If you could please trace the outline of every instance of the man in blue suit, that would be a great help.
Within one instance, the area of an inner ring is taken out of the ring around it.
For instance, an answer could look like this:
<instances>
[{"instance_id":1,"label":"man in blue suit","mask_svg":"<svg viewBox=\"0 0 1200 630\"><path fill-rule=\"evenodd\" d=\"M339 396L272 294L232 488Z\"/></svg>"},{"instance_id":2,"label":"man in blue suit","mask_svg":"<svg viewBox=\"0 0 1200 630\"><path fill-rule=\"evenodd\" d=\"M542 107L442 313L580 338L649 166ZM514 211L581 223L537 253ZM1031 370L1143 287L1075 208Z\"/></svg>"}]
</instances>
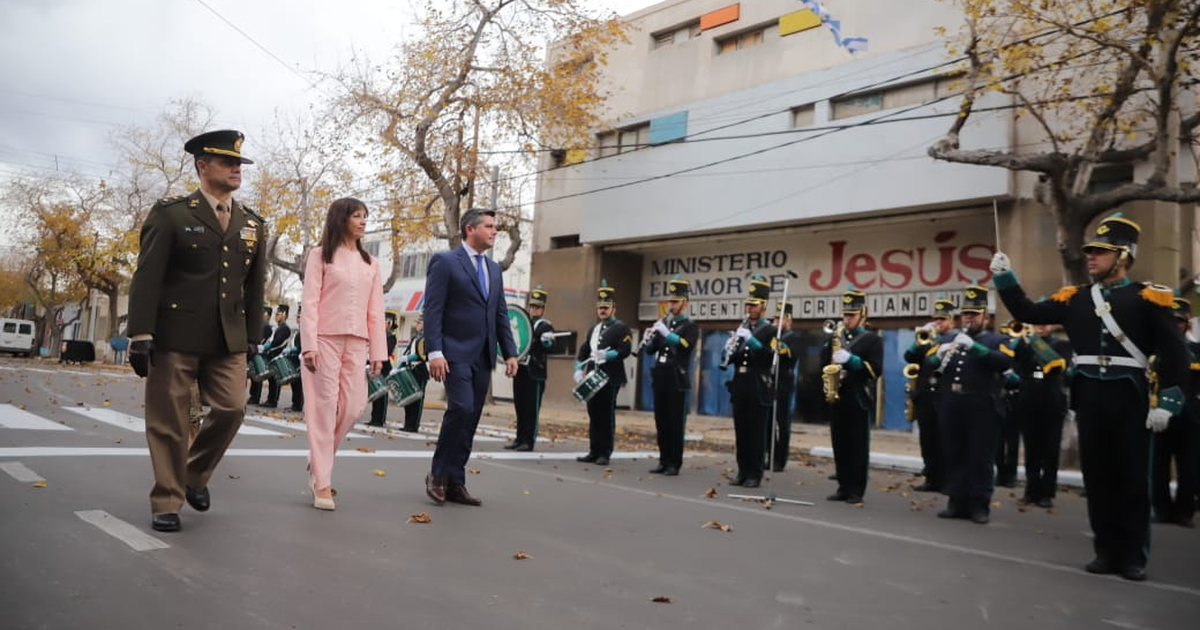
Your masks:
<instances>
[{"instance_id":1,"label":"man in blue suit","mask_svg":"<svg viewBox=\"0 0 1200 630\"><path fill-rule=\"evenodd\" d=\"M433 379L445 385L447 404L426 484L427 495L438 505L449 502L478 506L482 501L468 493L465 484L465 471L499 347L506 364L505 375L511 378L517 371L517 357L504 299L502 274L499 265L483 254L493 246L497 230L493 210L471 209L463 214L460 224L463 242L458 249L435 254L428 265L425 290L424 322L429 374Z\"/></svg>"}]
</instances>

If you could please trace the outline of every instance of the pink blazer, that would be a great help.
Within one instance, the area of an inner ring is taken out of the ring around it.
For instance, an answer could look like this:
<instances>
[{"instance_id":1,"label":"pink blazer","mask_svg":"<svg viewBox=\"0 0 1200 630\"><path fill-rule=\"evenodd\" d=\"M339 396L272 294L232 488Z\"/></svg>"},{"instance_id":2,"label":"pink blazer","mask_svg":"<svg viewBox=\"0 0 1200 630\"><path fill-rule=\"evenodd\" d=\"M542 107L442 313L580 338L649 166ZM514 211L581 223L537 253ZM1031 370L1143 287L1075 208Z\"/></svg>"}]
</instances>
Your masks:
<instances>
[{"instance_id":1,"label":"pink blazer","mask_svg":"<svg viewBox=\"0 0 1200 630\"><path fill-rule=\"evenodd\" d=\"M364 262L358 252L340 247L335 251L332 262L327 265L322 261L321 246L316 246L308 254L299 318L302 348L305 352L318 349L317 336L350 335L368 340L368 356L371 361L383 361L387 359L382 285L378 261L372 256L369 264Z\"/></svg>"}]
</instances>

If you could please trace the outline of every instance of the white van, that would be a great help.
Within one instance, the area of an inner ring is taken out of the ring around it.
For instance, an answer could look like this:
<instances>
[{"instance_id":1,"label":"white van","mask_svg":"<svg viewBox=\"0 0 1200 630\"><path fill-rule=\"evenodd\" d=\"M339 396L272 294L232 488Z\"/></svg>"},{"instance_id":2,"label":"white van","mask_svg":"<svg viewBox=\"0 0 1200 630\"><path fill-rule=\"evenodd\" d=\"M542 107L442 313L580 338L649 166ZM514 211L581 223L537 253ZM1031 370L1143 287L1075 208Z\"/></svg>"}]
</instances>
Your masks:
<instances>
[{"instance_id":1,"label":"white van","mask_svg":"<svg viewBox=\"0 0 1200 630\"><path fill-rule=\"evenodd\" d=\"M17 355L29 356L36 351L35 322L29 320L0 318L0 352L7 352Z\"/></svg>"}]
</instances>

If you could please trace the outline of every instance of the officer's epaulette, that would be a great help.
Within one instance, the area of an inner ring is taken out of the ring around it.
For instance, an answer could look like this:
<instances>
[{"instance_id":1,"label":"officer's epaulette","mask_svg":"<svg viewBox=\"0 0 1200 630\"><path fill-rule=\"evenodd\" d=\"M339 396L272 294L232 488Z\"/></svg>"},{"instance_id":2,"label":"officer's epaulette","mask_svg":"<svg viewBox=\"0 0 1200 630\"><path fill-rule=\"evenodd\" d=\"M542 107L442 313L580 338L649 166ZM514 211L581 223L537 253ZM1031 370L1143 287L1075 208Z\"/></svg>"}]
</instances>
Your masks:
<instances>
[{"instance_id":1,"label":"officer's epaulette","mask_svg":"<svg viewBox=\"0 0 1200 630\"><path fill-rule=\"evenodd\" d=\"M1051 300L1063 303L1068 303L1070 300L1079 290L1079 286L1066 286L1059 289L1059 290L1052 294Z\"/></svg>"},{"instance_id":2,"label":"officer's epaulette","mask_svg":"<svg viewBox=\"0 0 1200 630\"><path fill-rule=\"evenodd\" d=\"M1168 287L1147 282L1144 287L1139 293L1142 298L1151 303L1169 308L1174 307L1174 292Z\"/></svg>"},{"instance_id":3,"label":"officer's epaulette","mask_svg":"<svg viewBox=\"0 0 1200 630\"><path fill-rule=\"evenodd\" d=\"M256 213L248 206L241 204L242 211L258 220L259 224L265 226L265 220L261 216Z\"/></svg>"},{"instance_id":4,"label":"officer's epaulette","mask_svg":"<svg viewBox=\"0 0 1200 630\"><path fill-rule=\"evenodd\" d=\"M160 198L157 203L158 205L163 206L172 204L177 203L183 200L188 198L191 194L185 194L168 197Z\"/></svg>"}]
</instances>

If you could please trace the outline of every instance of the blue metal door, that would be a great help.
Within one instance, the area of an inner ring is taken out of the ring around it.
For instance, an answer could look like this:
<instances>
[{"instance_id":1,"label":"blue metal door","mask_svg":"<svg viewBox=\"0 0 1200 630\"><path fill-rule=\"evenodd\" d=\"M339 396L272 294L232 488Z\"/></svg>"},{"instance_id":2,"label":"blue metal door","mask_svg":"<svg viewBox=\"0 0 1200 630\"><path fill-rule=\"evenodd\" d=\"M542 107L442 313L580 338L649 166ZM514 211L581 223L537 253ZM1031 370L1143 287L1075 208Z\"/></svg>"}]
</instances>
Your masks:
<instances>
[{"instance_id":1,"label":"blue metal door","mask_svg":"<svg viewBox=\"0 0 1200 630\"><path fill-rule=\"evenodd\" d=\"M905 420L906 396L904 389L905 381L902 371L905 364L903 354L914 341L914 331L909 329L881 331L884 347L883 374L883 419L882 428L893 430L911 430L911 425Z\"/></svg>"},{"instance_id":2,"label":"blue metal door","mask_svg":"<svg viewBox=\"0 0 1200 630\"><path fill-rule=\"evenodd\" d=\"M731 376L731 371L719 369L725 345L729 337L729 331L713 331L707 333L703 333L699 366L700 374L696 413L703 415L724 416L732 417L732 407L728 390L724 384Z\"/></svg>"}]
</instances>

